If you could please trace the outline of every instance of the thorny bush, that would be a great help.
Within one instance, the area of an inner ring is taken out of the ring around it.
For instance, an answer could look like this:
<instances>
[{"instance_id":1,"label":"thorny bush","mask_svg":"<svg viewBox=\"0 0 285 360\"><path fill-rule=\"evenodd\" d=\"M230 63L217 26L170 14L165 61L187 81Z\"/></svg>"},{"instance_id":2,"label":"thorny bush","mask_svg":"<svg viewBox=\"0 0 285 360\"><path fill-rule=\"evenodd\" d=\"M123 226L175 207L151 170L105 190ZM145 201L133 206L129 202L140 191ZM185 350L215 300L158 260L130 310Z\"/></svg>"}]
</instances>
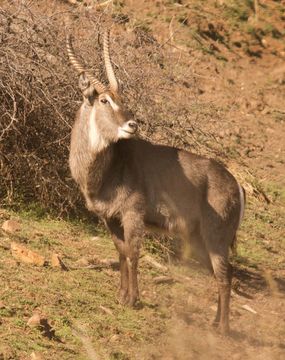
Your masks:
<instances>
[{"instance_id":1,"label":"thorny bush","mask_svg":"<svg viewBox=\"0 0 285 360\"><path fill-rule=\"evenodd\" d=\"M81 97L77 84L77 76L69 65L65 49L65 39L66 29L63 23L64 13L55 13L44 15L33 8L23 5L15 7L8 5L0 9L0 111L1 115L0 132L0 199L2 205L41 203L44 208L54 211L59 215L75 213L83 209L83 203L78 191L71 178L68 166L69 138L75 113L80 105ZM205 134L197 124L210 119L216 109L194 111L198 105L195 94L195 80L189 72L177 78L171 55L156 40L154 36L143 28L137 27L126 30L126 24L116 23L114 34L111 39L111 55L121 87L124 101L140 124L141 136L153 141L193 149L201 153L213 152L210 133ZM110 22L110 17L101 12L90 13L77 9L70 11L69 18L72 18L72 27L74 34L74 48L84 63L104 81L100 31Z\"/></svg>"}]
</instances>

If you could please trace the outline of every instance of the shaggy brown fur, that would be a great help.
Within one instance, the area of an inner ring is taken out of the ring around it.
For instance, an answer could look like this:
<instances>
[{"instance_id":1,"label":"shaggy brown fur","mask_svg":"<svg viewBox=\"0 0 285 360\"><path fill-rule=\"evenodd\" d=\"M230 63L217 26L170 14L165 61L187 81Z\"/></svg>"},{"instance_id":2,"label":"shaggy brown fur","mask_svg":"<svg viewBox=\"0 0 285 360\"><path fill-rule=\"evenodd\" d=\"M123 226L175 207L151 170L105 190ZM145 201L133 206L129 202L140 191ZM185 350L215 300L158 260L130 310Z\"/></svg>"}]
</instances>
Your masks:
<instances>
[{"instance_id":1,"label":"shaggy brown fur","mask_svg":"<svg viewBox=\"0 0 285 360\"><path fill-rule=\"evenodd\" d=\"M228 253L236 234L244 207L244 198L242 189L233 176L221 165L215 161L172 147L153 144L135 137L137 125L130 117L129 113L125 111L117 93L113 93L107 90L97 92L83 73L80 78L80 84L84 97L83 104L78 112L72 132L70 156L70 166L73 177L80 187L85 198L88 209L101 217L110 231L119 255L121 276L120 299L122 303L133 306L139 297L137 274L139 251L144 229L155 229L177 235L193 248L198 256L212 269L217 280L219 295L218 309L215 321L223 334L229 331L229 307L231 286L232 268L228 261Z\"/></svg>"}]
</instances>

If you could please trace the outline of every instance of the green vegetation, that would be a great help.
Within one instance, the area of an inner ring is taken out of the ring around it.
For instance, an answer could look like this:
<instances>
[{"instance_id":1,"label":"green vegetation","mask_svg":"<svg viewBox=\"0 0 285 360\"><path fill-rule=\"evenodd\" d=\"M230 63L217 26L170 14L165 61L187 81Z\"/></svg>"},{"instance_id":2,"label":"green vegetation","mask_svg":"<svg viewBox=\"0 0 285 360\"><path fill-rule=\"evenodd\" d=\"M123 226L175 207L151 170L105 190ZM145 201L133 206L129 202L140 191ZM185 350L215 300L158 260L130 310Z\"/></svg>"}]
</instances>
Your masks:
<instances>
[{"instance_id":1,"label":"green vegetation","mask_svg":"<svg viewBox=\"0 0 285 360\"><path fill-rule=\"evenodd\" d=\"M83 324L96 350L106 359L133 359L133 341L139 346L145 344L153 344L157 332L164 332L171 318L166 305L157 306L155 299L170 299L169 294L185 293L185 286L179 283L172 285L151 285L153 277L160 275L160 270L148 267L141 259L141 287L143 294L143 307L136 311L121 306L116 302L115 295L119 282L119 273L107 268L100 271L77 266L83 259L110 258L115 259L117 255L113 245L104 230L90 223L59 220L48 217L38 216L38 211L17 213L5 211L1 218L18 217L21 223L22 230L13 236L0 232L0 243L8 245L10 241L16 241L42 254L49 260L53 253L58 253L71 271L64 271L50 266L42 267L27 265L15 261L9 252L0 248L0 268L2 284L11 284L2 288L0 315L2 330L1 338L6 352L11 350L15 360L34 351L64 359L75 358L84 359L85 350L81 340L75 334L74 329L77 323ZM237 267L276 270L283 268L285 247L282 231L285 217L282 208L274 206L280 201L284 201L284 190L272 182L263 186L272 200L272 204L267 204L249 195L245 218L239 234L237 255L233 259ZM39 328L32 328L27 325L28 320L37 308L44 313L54 332L54 337L51 341ZM209 275L200 269L186 268L178 264L171 269L179 276L191 277L194 283ZM159 262L163 262L166 243L162 246L148 240L144 252L149 251L155 255ZM204 313L198 304L191 302L191 312L200 316ZM191 293L198 297L203 295L203 290L192 285ZM157 293L153 299L152 292Z\"/></svg>"},{"instance_id":2,"label":"green vegetation","mask_svg":"<svg viewBox=\"0 0 285 360\"><path fill-rule=\"evenodd\" d=\"M107 342L115 335L125 343L136 340L139 344L150 340L147 323L152 310L146 306L142 311L138 312L119 306L116 302L116 292L119 282L119 274L110 270L99 271L82 268L75 269L65 272L55 268L47 267L38 267L17 263L6 250L0 250L1 281L6 284L12 281L12 286L3 288L1 299L2 303L0 311L2 322L2 340L6 346L14 350L15 359L25 354L35 351L49 352L49 357L56 353L57 358L68 359L70 355L78 357L82 350L82 344L73 334L73 323L78 321L86 326L92 337ZM16 214L20 220L22 228L16 237L18 243L25 242L25 246L44 255L49 259L53 253L60 253L66 265L72 267L76 267L76 261L84 257L93 258L118 258L110 238L102 237L92 240L91 234L92 224L77 223L45 218L32 217L30 212L28 219L26 213L22 215ZM52 342L47 338L36 328L30 328L26 324L36 308L43 311L55 332L55 338ZM0 236L1 243L9 244L10 240L15 240L14 235L8 237L2 232ZM161 318L161 312L157 312L156 317L157 324L162 330L164 322ZM99 306L107 307L113 314L106 314ZM15 216L15 213L5 212L5 217ZM103 234L99 229L94 235ZM13 328L13 334L9 333L8 328ZM143 277L149 277L147 270ZM25 339L20 335L25 332ZM115 342L113 348L118 348ZM121 356L127 356L120 352Z\"/></svg>"},{"instance_id":3,"label":"green vegetation","mask_svg":"<svg viewBox=\"0 0 285 360\"><path fill-rule=\"evenodd\" d=\"M253 12L254 8L252 0L245 0L247 1L239 0L229 0L231 1L226 1L224 5L224 10L226 17L227 17L233 21L236 26L240 22L244 22L248 20L249 16L254 13Z\"/></svg>"},{"instance_id":4,"label":"green vegetation","mask_svg":"<svg viewBox=\"0 0 285 360\"><path fill-rule=\"evenodd\" d=\"M52 14L42 33L32 23L39 18L44 26L47 22L46 13L41 7L45 2L39 2L39 11L34 18L28 8L25 16L14 17L15 9L1 13L0 28L7 57L0 86L3 119L0 125L0 145L1 195L0 226L7 219L19 219L21 231L10 234L0 229L0 360L27 360L33 351L48 359L88 360L86 340L102 360L200 359L257 358L281 359L285 327L280 320L284 313L285 189L280 170L285 161L281 157L281 134L284 121L284 81L281 69L284 50L282 23L285 11L280 2L259 2L259 17L255 16L254 1L149 1L144 2L128 1L113 1L108 8L91 10L86 6L73 7L75 26L82 37L75 45L83 59L92 66L96 64L99 47L93 41L101 25L113 22L115 38L112 45L118 78L122 81L125 100L139 119L143 136L156 142L169 144L222 160L229 166L233 165L237 177L247 190L247 203L245 216L238 234L237 253L231 255L236 273L231 312L233 338L223 339L209 328L217 300L216 284L213 277L193 259L179 260L180 247L174 239L145 236L140 262L140 280L141 300L136 309L125 308L118 303L116 296L120 279L116 266L102 265L102 260L116 260L118 256L108 233L98 220L82 210L83 204L68 170L69 125L78 106L77 77L71 76L64 49L64 30L62 26L62 10L69 2L60 2L60 16ZM43 256L47 262L41 267L26 264L13 256L10 248L12 241ZM27 325L28 321L37 310L46 319L50 328ZM21 99L16 121L9 127L14 111L10 91ZM36 78L41 80L37 91L31 95L25 81ZM69 271L52 266L52 256L58 254ZM145 260L145 254L169 268L163 271ZM163 275L174 277L173 283L156 283L155 278ZM55 63L51 62L45 51L55 57ZM255 313L243 309L248 305ZM249 174L250 170L256 171L256 176ZM37 64L34 53L40 57ZM27 61L27 68L23 64L24 57ZM7 31L12 18L11 31ZM22 54L33 54L27 58Z\"/></svg>"},{"instance_id":5,"label":"green vegetation","mask_svg":"<svg viewBox=\"0 0 285 360\"><path fill-rule=\"evenodd\" d=\"M285 248L284 230L285 226L285 201L284 193L285 189L276 184L271 182L266 184L261 188L259 183L259 190L266 193L272 203L262 202L253 197L248 197L247 204L246 215L241 227L240 236L240 240L238 244L238 261L242 263L244 259L248 265L257 268L283 269L285 260L284 254Z\"/></svg>"}]
</instances>

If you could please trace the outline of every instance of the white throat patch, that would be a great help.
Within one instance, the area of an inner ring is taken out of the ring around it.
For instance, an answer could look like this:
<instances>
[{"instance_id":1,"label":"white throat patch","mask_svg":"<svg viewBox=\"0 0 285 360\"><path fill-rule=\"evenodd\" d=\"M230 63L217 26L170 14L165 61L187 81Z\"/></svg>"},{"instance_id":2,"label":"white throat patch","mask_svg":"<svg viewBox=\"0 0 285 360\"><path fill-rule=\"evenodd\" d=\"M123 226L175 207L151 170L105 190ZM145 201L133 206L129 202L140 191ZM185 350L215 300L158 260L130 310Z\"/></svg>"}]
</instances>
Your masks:
<instances>
[{"instance_id":1,"label":"white throat patch","mask_svg":"<svg viewBox=\"0 0 285 360\"><path fill-rule=\"evenodd\" d=\"M104 149L108 144L100 134L96 124L96 110L94 106L93 105L89 118L89 139L90 145L92 149L94 152L98 152Z\"/></svg>"},{"instance_id":2,"label":"white throat patch","mask_svg":"<svg viewBox=\"0 0 285 360\"><path fill-rule=\"evenodd\" d=\"M118 130L118 139L128 139L134 136L135 135L125 130L126 127L128 128L128 126L123 126L124 127L119 127Z\"/></svg>"}]
</instances>

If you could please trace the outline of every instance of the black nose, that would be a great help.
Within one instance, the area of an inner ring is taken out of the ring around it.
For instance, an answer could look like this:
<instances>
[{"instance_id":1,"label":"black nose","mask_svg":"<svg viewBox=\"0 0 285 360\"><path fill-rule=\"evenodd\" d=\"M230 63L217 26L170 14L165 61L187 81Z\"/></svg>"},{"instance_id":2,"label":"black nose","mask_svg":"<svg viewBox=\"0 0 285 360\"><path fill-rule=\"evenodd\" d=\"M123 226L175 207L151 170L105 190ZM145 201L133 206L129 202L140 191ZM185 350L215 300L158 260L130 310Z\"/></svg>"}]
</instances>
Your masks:
<instances>
[{"instance_id":1,"label":"black nose","mask_svg":"<svg viewBox=\"0 0 285 360\"><path fill-rule=\"evenodd\" d=\"M136 131L138 127L138 126L136 122L131 120L132 121L128 121L128 126L134 131Z\"/></svg>"}]
</instances>

